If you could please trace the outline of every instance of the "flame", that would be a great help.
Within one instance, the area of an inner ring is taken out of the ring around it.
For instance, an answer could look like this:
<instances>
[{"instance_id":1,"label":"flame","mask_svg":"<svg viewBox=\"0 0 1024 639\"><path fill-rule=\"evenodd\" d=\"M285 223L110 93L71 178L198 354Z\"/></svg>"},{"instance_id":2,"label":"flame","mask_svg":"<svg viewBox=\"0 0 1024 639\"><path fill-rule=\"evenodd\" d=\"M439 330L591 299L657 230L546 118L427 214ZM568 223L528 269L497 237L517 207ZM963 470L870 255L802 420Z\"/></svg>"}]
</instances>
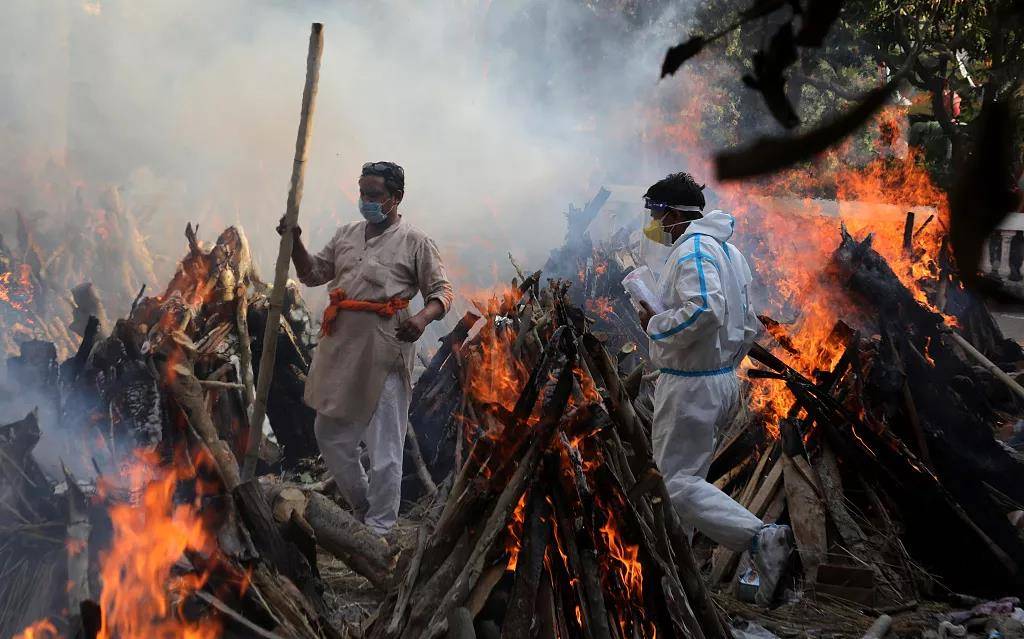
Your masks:
<instances>
[{"instance_id":1,"label":"flame","mask_svg":"<svg viewBox=\"0 0 1024 639\"><path fill-rule=\"evenodd\" d=\"M610 557L616 561L615 571L632 596L638 597L642 596L643 579L642 566L638 559L640 546L626 543L619 532L615 519L607 510L608 516L605 523L599 530L607 546Z\"/></svg>"},{"instance_id":2,"label":"flame","mask_svg":"<svg viewBox=\"0 0 1024 639\"><path fill-rule=\"evenodd\" d=\"M518 292L508 288L486 302L486 322L479 332L479 348L472 355L476 360L471 363L468 384L470 398L479 404L499 404L510 411L514 408L523 387L529 376L529 371L519 358L513 356L512 348L516 335L512 329L499 324L513 312Z\"/></svg>"},{"instance_id":3,"label":"flame","mask_svg":"<svg viewBox=\"0 0 1024 639\"><path fill-rule=\"evenodd\" d=\"M937 282L938 262L949 215L946 196L932 181L916 150L884 152L897 136L894 132L901 123L890 109L878 117L881 156L859 166L853 165L848 146L831 152L809 168L798 168L780 173L761 183L722 186L724 203L737 219L736 243L742 247L764 285L773 319L792 316L792 322L768 331L775 335L784 330L787 350L775 347L776 354L812 380L816 371L832 370L843 353L844 342L831 336L836 323L840 319L856 327L873 325L874 317L866 316L830 270L831 257L840 242L840 228L844 225L857 240L872 234L872 247L886 259L895 274L920 304L936 313L927 290ZM795 401L783 384L767 380L752 385L750 406L766 418L765 428L772 437L777 437L779 420L788 414ZM909 247L904 245L907 211L915 212ZM955 319L945 315L946 323L955 324Z\"/></svg>"},{"instance_id":4,"label":"flame","mask_svg":"<svg viewBox=\"0 0 1024 639\"><path fill-rule=\"evenodd\" d=\"M181 601L205 584L207 575L172 576L172 568L187 550L211 556L216 553L216 540L207 530L199 514L198 503L174 504L174 493L178 480L190 479L176 468L159 468L155 452L138 452L136 460L126 469L133 493L139 494L138 503L114 505L109 512L113 528L112 548L100 555L102 588L100 600L103 617L98 639L146 639L155 638L214 639L220 635L221 623L212 617L189 622L180 616L167 599L169 590Z\"/></svg>"},{"instance_id":5,"label":"flame","mask_svg":"<svg viewBox=\"0 0 1024 639\"><path fill-rule=\"evenodd\" d=\"M43 619L35 622L26 628L19 634L15 635L13 639L57 639L61 637L53 623L47 619Z\"/></svg>"},{"instance_id":6,"label":"flame","mask_svg":"<svg viewBox=\"0 0 1024 639\"><path fill-rule=\"evenodd\" d=\"M522 536L525 520L525 511L527 494L524 492L515 508L508 526L508 534L506 542L506 550L509 556L508 562L506 568L507 571L513 571L517 568L518 557L521 550Z\"/></svg>"},{"instance_id":7,"label":"flame","mask_svg":"<svg viewBox=\"0 0 1024 639\"><path fill-rule=\"evenodd\" d=\"M588 298L585 302L585 307L587 311L605 320L610 320L614 310L610 298L603 296L595 298Z\"/></svg>"},{"instance_id":8,"label":"flame","mask_svg":"<svg viewBox=\"0 0 1024 639\"><path fill-rule=\"evenodd\" d=\"M31 275L31 268L27 263L18 265L16 277L14 272L0 273L0 301L16 311L24 313L30 311L30 306L34 299L34 287Z\"/></svg>"}]
</instances>

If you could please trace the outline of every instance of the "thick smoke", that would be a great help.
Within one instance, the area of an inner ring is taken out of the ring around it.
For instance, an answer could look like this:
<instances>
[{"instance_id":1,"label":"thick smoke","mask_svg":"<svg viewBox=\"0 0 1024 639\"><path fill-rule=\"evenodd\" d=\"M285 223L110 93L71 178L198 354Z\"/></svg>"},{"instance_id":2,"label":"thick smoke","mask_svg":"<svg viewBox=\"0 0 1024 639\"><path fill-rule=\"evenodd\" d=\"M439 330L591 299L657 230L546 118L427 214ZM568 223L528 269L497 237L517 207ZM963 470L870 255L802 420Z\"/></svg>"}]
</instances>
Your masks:
<instances>
[{"instance_id":1,"label":"thick smoke","mask_svg":"<svg viewBox=\"0 0 1024 639\"><path fill-rule=\"evenodd\" d=\"M136 214L155 254L158 277L165 277L185 248L181 232L186 221L199 222L207 240L227 224L241 222L247 231L264 274L269 275L277 242L272 228L284 206L294 144L310 22L325 22L325 47L312 147L301 217L311 249L319 248L339 222L355 219L355 179L364 160L390 159L405 165L407 175L406 217L438 240L462 289L489 285L509 272L505 255L510 250L527 265L540 264L549 249L561 243L568 202L584 203L601 184L643 182L678 167L655 166L642 150L643 109L678 90L678 84L656 82L661 54L680 33L657 3L631 13L611 3L465 0L283 3L266 1L16 0L6 6L0 28L0 143L6 155L0 166L0 230L10 234L15 207L51 218L77 211L67 202L95 197L111 184L119 188L123 203Z\"/></svg>"}]
</instances>

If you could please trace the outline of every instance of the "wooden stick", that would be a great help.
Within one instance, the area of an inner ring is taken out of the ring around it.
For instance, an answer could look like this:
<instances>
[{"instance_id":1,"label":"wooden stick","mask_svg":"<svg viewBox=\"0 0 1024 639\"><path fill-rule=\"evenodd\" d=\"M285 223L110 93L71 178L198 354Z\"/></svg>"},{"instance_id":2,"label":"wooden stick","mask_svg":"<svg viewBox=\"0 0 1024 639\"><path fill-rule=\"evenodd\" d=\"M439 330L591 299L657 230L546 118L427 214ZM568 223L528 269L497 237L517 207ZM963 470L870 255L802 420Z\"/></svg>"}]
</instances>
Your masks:
<instances>
[{"instance_id":1,"label":"wooden stick","mask_svg":"<svg viewBox=\"0 0 1024 639\"><path fill-rule=\"evenodd\" d=\"M213 380L205 380L199 379L199 384L203 387L210 389L223 390L244 390L245 388L244 384L232 382L228 382Z\"/></svg>"},{"instance_id":2,"label":"wooden stick","mask_svg":"<svg viewBox=\"0 0 1024 639\"><path fill-rule=\"evenodd\" d=\"M407 451L413 462L414 468L417 476L424 488L428 496L432 497L437 494L438 489L427 467L420 448L418 444L418 440L413 425L409 424L407 429L407 433L405 442Z\"/></svg>"},{"instance_id":3,"label":"wooden stick","mask_svg":"<svg viewBox=\"0 0 1024 639\"><path fill-rule=\"evenodd\" d=\"M212 595L204 591L197 591L195 595L219 612L243 627L254 636L264 639L283 639L280 635L273 633L262 628L246 618L223 602Z\"/></svg>"},{"instance_id":4,"label":"wooden stick","mask_svg":"<svg viewBox=\"0 0 1024 639\"><path fill-rule=\"evenodd\" d=\"M250 419L251 427L241 476L247 479L254 476L262 438L262 425L265 415L276 356L277 340L293 246L293 230L297 223L302 194L306 162L308 155L308 145L312 132L312 120L317 92L320 63L323 47L323 24L313 23L310 34L305 83L291 179L284 222L284 231L281 236L263 341L258 382Z\"/></svg>"},{"instance_id":5,"label":"wooden stick","mask_svg":"<svg viewBox=\"0 0 1024 639\"><path fill-rule=\"evenodd\" d=\"M548 437L544 433L533 443L498 499L484 527L480 538L450 590L441 601L426 630L425 637L429 638L438 636L445 628L448 611L464 603L470 591L480 577L486 559L499 536L503 532L512 513L529 480L536 470L541 454L541 450L547 443Z\"/></svg>"},{"instance_id":6,"label":"wooden stick","mask_svg":"<svg viewBox=\"0 0 1024 639\"><path fill-rule=\"evenodd\" d=\"M236 326L238 331L240 375L243 385L246 415L250 416L255 397L255 393L251 365L252 361L251 342L247 319L248 305L248 282L244 282L240 289L236 304ZM248 423L251 429L251 418Z\"/></svg>"},{"instance_id":7,"label":"wooden stick","mask_svg":"<svg viewBox=\"0 0 1024 639\"><path fill-rule=\"evenodd\" d=\"M949 331L948 334L967 354L1007 386L1019 400L1024 401L1024 388L1005 372L975 348L972 344L959 334L954 331Z\"/></svg>"}]
</instances>

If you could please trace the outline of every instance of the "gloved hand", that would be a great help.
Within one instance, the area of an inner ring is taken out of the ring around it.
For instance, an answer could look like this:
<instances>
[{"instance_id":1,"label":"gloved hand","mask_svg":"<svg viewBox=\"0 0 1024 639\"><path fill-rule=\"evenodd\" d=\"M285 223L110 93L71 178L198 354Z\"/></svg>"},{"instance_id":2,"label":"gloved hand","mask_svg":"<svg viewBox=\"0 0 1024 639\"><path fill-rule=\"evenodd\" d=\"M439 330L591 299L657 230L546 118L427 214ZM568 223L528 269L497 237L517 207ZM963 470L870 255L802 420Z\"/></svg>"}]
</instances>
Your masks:
<instances>
[{"instance_id":1,"label":"gloved hand","mask_svg":"<svg viewBox=\"0 0 1024 639\"><path fill-rule=\"evenodd\" d=\"M647 302L640 300L639 301L638 301L642 308L638 312L639 321L644 330L647 331L650 320L656 314Z\"/></svg>"},{"instance_id":2,"label":"gloved hand","mask_svg":"<svg viewBox=\"0 0 1024 639\"><path fill-rule=\"evenodd\" d=\"M283 235L286 228L285 217L283 214L276 229L279 235ZM298 237L301 236L302 231L300 226L296 225L293 228L294 237Z\"/></svg>"}]
</instances>

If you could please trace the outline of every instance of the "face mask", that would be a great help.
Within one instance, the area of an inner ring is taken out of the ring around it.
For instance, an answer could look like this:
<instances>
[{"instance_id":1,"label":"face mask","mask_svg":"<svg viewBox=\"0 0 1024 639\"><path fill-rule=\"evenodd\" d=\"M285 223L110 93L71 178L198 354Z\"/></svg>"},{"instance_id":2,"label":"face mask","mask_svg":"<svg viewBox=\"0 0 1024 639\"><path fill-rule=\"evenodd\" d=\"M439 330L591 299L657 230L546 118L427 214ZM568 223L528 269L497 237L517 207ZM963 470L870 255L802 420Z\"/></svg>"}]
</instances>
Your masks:
<instances>
[{"instance_id":1,"label":"face mask","mask_svg":"<svg viewBox=\"0 0 1024 639\"><path fill-rule=\"evenodd\" d=\"M688 221L680 222L666 226L662 224L660 220L652 219L643 229L645 236L652 241L663 245L670 246L673 244L673 239L668 229L676 226L688 224Z\"/></svg>"},{"instance_id":2,"label":"face mask","mask_svg":"<svg viewBox=\"0 0 1024 639\"><path fill-rule=\"evenodd\" d=\"M373 202L366 202L361 199L359 201L359 210L362 216L371 224L379 224L383 222L387 219L387 215L384 211L382 203Z\"/></svg>"}]
</instances>

